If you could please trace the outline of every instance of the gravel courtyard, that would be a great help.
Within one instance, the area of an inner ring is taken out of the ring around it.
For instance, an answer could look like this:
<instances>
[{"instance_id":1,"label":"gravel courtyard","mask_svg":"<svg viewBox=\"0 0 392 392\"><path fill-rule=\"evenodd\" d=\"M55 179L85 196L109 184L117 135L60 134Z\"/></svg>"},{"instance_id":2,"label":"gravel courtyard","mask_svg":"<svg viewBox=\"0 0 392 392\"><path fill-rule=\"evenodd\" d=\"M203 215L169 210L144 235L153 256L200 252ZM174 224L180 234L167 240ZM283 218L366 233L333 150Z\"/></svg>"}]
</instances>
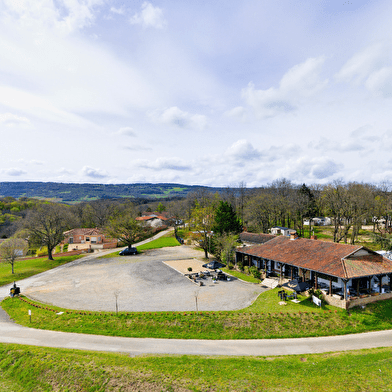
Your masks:
<instances>
[{"instance_id":1,"label":"gravel courtyard","mask_svg":"<svg viewBox=\"0 0 392 392\"><path fill-rule=\"evenodd\" d=\"M210 278L204 282L204 286L198 286L163 262L173 260L199 259L201 264L201 253L187 246L150 250L140 255L108 258L90 258L75 265L70 265L58 270L53 270L23 289L23 293L32 298L43 302L66 308L100 311L114 311L117 298L120 311L195 311L195 296L197 296L198 310L232 310L246 307L264 290L261 286L242 282L235 279L231 281L220 281L214 284Z\"/></svg>"}]
</instances>

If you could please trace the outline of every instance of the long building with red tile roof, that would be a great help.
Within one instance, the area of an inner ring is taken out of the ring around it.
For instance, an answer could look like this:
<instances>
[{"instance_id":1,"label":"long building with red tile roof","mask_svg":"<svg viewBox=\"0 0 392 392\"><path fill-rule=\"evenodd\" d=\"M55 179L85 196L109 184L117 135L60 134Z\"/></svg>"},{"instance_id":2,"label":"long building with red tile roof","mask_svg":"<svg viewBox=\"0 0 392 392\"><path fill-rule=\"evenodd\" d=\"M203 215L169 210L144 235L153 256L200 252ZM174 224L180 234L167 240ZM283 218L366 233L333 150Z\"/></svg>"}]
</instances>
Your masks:
<instances>
[{"instance_id":1,"label":"long building with red tile roof","mask_svg":"<svg viewBox=\"0 0 392 392\"><path fill-rule=\"evenodd\" d=\"M299 277L310 282L317 288L319 282L329 283L330 289L332 295L332 285L344 287L343 297L347 300L346 286L356 288L359 296L359 290L370 292L378 282L377 289L380 294L391 289L392 261L378 253L359 245L349 245L310 239L299 238L295 236L288 237L284 236L277 236L259 245L238 248L236 254L236 262L241 262L245 265L253 265L271 275L277 274L291 279Z\"/></svg>"}]
</instances>

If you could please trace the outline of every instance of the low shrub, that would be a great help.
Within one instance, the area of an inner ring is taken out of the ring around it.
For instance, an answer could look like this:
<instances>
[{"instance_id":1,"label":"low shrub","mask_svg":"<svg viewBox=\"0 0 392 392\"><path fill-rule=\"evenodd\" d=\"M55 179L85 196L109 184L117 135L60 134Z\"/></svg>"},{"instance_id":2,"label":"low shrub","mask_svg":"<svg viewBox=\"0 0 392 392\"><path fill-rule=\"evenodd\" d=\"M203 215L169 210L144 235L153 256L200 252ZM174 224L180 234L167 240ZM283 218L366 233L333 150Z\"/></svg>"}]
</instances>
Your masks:
<instances>
[{"instance_id":1,"label":"low shrub","mask_svg":"<svg viewBox=\"0 0 392 392\"><path fill-rule=\"evenodd\" d=\"M253 277L257 279L260 279L261 275L260 271L254 266L253 266L249 268L250 275L251 273Z\"/></svg>"},{"instance_id":2,"label":"low shrub","mask_svg":"<svg viewBox=\"0 0 392 392\"><path fill-rule=\"evenodd\" d=\"M42 247L36 251L36 255L37 257L46 256L48 255L48 250L46 246L45 246L43 247Z\"/></svg>"}]
</instances>

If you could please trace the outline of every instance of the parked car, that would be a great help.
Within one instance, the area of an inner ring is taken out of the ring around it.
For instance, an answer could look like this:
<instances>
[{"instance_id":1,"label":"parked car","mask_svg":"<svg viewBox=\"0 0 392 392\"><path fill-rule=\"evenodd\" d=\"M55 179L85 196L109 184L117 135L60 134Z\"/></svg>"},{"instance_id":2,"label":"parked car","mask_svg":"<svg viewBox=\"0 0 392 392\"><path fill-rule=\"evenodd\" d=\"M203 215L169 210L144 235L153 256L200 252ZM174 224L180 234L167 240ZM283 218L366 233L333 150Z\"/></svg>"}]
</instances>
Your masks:
<instances>
[{"instance_id":1,"label":"parked car","mask_svg":"<svg viewBox=\"0 0 392 392\"><path fill-rule=\"evenodd\" d=\"M119 252L119 255L123 256L126 255L135 255L139 252L137 252L137 248L133 247L129 247L127 248L126 248Z\"/></svg>"}]
</instances>

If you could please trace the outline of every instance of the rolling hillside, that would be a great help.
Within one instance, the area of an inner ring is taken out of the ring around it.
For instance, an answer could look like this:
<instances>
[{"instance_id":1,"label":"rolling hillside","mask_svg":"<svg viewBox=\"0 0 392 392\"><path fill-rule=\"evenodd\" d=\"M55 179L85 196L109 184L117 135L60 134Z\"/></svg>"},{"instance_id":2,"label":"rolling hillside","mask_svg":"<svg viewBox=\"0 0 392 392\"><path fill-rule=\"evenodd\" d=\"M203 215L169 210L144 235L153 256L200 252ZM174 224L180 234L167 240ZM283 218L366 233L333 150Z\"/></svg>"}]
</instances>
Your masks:
<instances>
[{"instance_id":1,"label":"rolling hillside","mask_svg":"<svg viewBox=\"0 0 392 392\"><path fill-rule=\"evenodd\" d=\"M217 188L164 183L160 184L87 184L65 183L43 182L0 182L0 197L5 197L10 196L16 198L24 197L48 199L68 203L72 203L90 200L110 198L138 198L157 199L171 197L184 197L190 192L203 188L213 192L222 190L224 188Z\"/></svg>"}]
</instances>

